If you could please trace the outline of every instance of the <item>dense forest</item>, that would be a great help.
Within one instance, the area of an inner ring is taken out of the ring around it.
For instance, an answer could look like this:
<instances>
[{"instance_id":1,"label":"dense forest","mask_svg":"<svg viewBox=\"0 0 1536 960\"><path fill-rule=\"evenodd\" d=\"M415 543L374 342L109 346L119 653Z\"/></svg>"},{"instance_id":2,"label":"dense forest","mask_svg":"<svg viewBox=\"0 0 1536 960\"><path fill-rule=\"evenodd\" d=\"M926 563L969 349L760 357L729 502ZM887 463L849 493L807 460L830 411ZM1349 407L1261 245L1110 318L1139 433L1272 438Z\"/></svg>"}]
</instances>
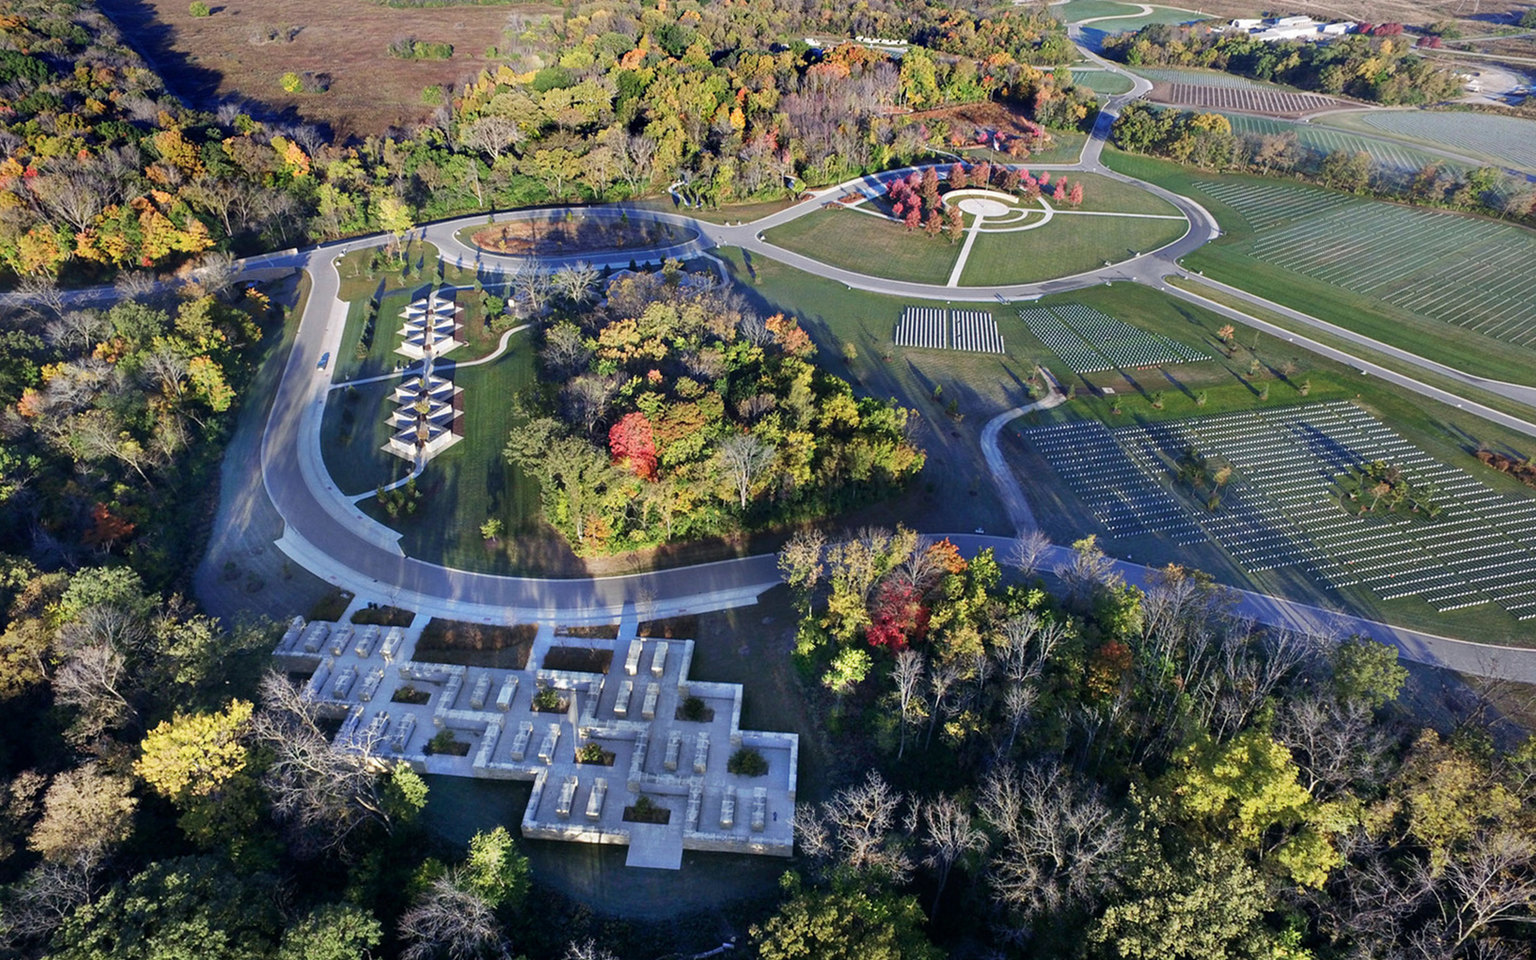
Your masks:
<instances>
[{"instance_id":1,"label":"dense forest","mask_svg":"<svg viewBox=\"0 0 1536 960\"><path fill-rule=\"evenodd\" d=\"M1137 31L1105 38L1105 53L1130 65L1198 67L1212 68L1325 93L1385 104L1426 104L1443 100L1459 92L1460 84L1452 71L1414 54L1411 41L1399 35L1350 34L1327 43L1296 41L1267 42L1225 29L1225 24L1209 22L1183 26L1152 24Z\"/></svg>"},{"instance_id":2,"label":"dense forest","mask_svg":"<svg viewBox=\"0 0 1536 960\"><path fill-rule=\"evenodd\" d=\"M778 315L764 318L702 276L671 271L626 276L610 283L604 305L547 328L541 355L543 393L528 403L509 437L505 457L539 482L546 517L586 556L816 519L871 501L898 489L924 466L924 454L909 438L911 412L891 402L856 397L850 384L813 366L816 345L795 320Z\"/></svg>"},{"instance_id":3,"label":"dense forest","mask_svg":"<svg viewBox=\"0 0 1536 960\"><path fill-rule=\"evenodd\" d=\"M1125 585L1091 538L1075 544L1071 563L1047 571L1043 536L1022 536L1006 558L1014 584L989 550L967 561L947 541L927 542L907 530L863 529L842 538L800 534L779 555L802 615L796 659L825 686L842 749L868 757L877 773L798 814L803 867L780 911L757 930L762 958L862 957L1205 958L1483 958L1527 956L1536 883L1536 825L1530 817L1536 740L1500 751L1484 725L1489 703L1474 693L1462 719L1436 732L1394 705L1407 676L1393 648L1365 640L1309 637L1258 626L1236 613L1234 596L1200 573L1170 565L1142 589Z\"/></svg>"},{"instance_id":4,"label":"dense forest","mask_svg":"<svg viewBox=\"0 0 1536 960\"><path fill-rule=\"evenodd\" d=\"M838 6L585 4L570 15L539 18L516 37L506 62L455 92L421 129L337 144L313 126L266 121L258 107L229 102L210 114L178 103L89 0L5 0L0 58L0 263L11 277L34 282L96 280L124 269L166 270L210 248L244 253L377 230L471 211L577 199L619 199L676 185L695 203L784 195L804 182L822 183L912 160L950 142L946 123L909 117L912 110L1001 98L1067 123L1084 111L1060 105L1093 99L1062 75L1033 67L1066 62L1072 51L1059 21L1035 8L1009 5L977 11L932 5L846 10ZM847 28L918 41L900 61L851 42L816 50L799 38L805 31Z\"/></svg>"}]
</instances>

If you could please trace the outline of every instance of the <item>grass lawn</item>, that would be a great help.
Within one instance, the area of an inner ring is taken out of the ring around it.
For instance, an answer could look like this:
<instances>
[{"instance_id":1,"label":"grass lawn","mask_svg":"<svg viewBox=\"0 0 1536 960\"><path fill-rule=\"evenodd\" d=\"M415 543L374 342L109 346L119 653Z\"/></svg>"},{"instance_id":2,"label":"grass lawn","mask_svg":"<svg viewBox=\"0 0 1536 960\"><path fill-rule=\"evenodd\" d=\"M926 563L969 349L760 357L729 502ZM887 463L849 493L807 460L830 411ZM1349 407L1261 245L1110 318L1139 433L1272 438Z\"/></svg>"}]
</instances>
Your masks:
<instances>
[{"instance_id":1,"label":"grass lawn","mask_svg":"<svg viewBox=\"0 0 1536 960\"><path fill-rule=\"evenodd\" d=\"M944 305L857 291L761 257L746 257L736 248L721 251L743 291L760 311L795 314L819 346L817 362L835 375L848 379L859 394L892 399L916 411L915 436L928 455L926 467L908 494L841 519L841 525L905 523L930 532L983 529L990 533L1007 533L1003 512L981 462L977 437L986 420L999 411L1028 401L1028 385L1038 359L1021 334L1025 327L1012 308L998 305L993 310L1008 349L1005 355L992 355L892 347L892 334L904 307ZM849 360L844 344L854 345L853 358ZM967 304L967 309L986 309L985 305ZM958 420L948 412L952 400Z\"/></svg>"},{"instance_id":2,"label":"grass lawn","mask_svg":"<svg viewBox=\"0 0 1536 960\"><path fill-rule=\"evenodd\" d=\"M978 286L1029 282L1076 274L1156 249L1181 237L1189 226L1186 221L1116 217L1060 216L1041 229L1008 233L983 233L977 237L961 277L961 285Z\"/></svg>"},{"instance_id":3,"label":"grass lawn","mask_svg":"<svg viewBox=\"0 0 1536 960\"><path fill-rule=\"evenodd\" d=\"M1217 175L1158 160L1106 149L1105 158L1117 170L1197 198L1219 221L1226 235L1182 259L1186 267L1328 321L1424 356L1480 375L1536 385L1536 350L1498 341L1468 329L1420 315L1373 297L1362 295L1256 259L1249 252L1254 229L1235 208L1200 191L1194 182L1218 180L1271 185L1278 181L1246 176Z\"/></svg>"},{"instance_id":4,"label":"grass lawn","mask_svg":"<svg viewBox=\"0 0 1536 960\"><path fill-rule=\"evenodd\" d=\"M1525 454L1533 452L1531 441L1461 410L1423 400L1350 368L1302 351L1286 341L1238 325L1228 358L1215 332L1228 321L1139 285L1119 284L1045 298L1041 304L1079 302L1156 332L1209 350L1217 360L1141 371L1075 376L1054 356L1048 363L1054 374L1079 388L1077 397L1059 408L1032 414L1014 428L1089 417L1113 426L1341 399L1354 400L1410 442L1502 493L1536 497L1531 490L1478 462L1473 454L1479 446ZM1030 494L1037 516L1059 543L1096 531L1105 538L1106 549L1117 555L1155 564L1176 562L1206 570L1228 584L1245 585L1418 628L1490 642L1531 643L1530 630L1492 604L1442 614L1417 598L1383 602L1362 587L1328 592L1292 568L1249 574L1214 543L1180 547L1160 537L1110 538L1088 511L1011 428L1005 432L1005 448ZM1088 387L1114 387L1117 399L1091 394ZM1162 393L1163 409L1151 406L1152 393ZM1256 377L1247 373L1254 358L1261 364ZM1269 400L1259 398L1265 383L1269 386ZM1303 382L1311 385L1305 397L1299 392ZM1195 399L1202 391L1207 397L1203 407Z\"/></svg>"},{"instance_id":5,"label":"grass lawn","mask_svg":"<svg viewBox=\"0 0 1536 960\"><path fill-rule=\"evenodd\" d=\"M764 240L838 267L876 276L925 283L942 284L947 281L961 247L945 237L929 238L920 231L910 231L903 225L852 210L818 210L766 232Z\"/></svg>"},{"instance_id":6,"label":"grass lawn","mask_svg":"<svg viewBox=\"0 0 1536 960\"><path fill-rule=\"evenodd\" d=\"M1165 200L1135 185L1090 173L1078 173L1074 171L1061 174L1071 183L1081 182L1084 188L1082 205L1074 208L1055 201L1051 201L1058 209L1180 216L1178 209Z\"/></svg>"},{"instance_id":7,"label":"grass lawn","mask_svg":"<svg viewBox=\"0 0 1536 960\"><path fill-rule=\"evenodd\" d=\"M518 572L556 546L539 518L538 487L501 459L509 425L509 398L534 383L535 365L529 334L515 334L505 355L492 363L459 369L450 376L464 391L464 439L432 460L418 482L422 503L414 514L391 520L372 498L359 504L365 511L403 534L401 546L408 555L455 567L497 573ZM368 449L341 455L355 464L371 459L376 472L404 475L406 463L378 449L387 437L382 418L383 409L362 386L365 400L358 405L360 423L364 411L376 411L374 435ZM505 532L497 544L486 544L480 533L480 525L493 516L502 519ZM342 474L332 471L344 490ZM332 453L327 449L327 465L332 465Z\"/></svg>"},{"instance_id":8,"label":"grass lawn","mask_svg":"<svg viewBox=\"0 0 1536 960\"><path fill-rule=\"evenodd\" d=\"M1116 2L1112 0L1071 0L1068 3L1052 8L1052 13L1064 21L1069 23L1093 18L1111 16L1133 16L1139 13L1139 5Z\"/></svg>"},{"instance_id":9,"label":"grass lawn","mask_svg":"<svg viewBox=\"0 0 1536 960\"><path fill-rule=\"evenodd\" d=\"M1133 87L1132 81L1122 75L1107 70L1090 69L1088 70L1073 70L1073 78L1075 83L1101 95L1113 96L1129 92Z\"/></svg>"}]
</instances>

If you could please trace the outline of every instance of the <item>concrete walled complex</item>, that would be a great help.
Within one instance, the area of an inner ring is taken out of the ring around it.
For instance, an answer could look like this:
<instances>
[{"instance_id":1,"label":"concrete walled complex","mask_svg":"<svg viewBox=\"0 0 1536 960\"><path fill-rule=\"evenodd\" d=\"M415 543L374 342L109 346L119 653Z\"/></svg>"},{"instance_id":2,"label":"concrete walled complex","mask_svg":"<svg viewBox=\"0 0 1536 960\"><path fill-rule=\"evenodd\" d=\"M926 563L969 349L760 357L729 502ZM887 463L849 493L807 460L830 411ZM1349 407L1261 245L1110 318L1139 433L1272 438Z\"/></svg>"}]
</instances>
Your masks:
<instances>
[{"instance_id":1,"label":"concrete walled complex","mask_svg":"<svg viewBox=\"0 0 1536 960\"><path fill-rule=\"evenodd\" d=\"M492 669L414 660L421 625L387 628L295 619L274 652L281 668L310 675L306 692L342 720L337 744L405 761L419 771L454 776L533 781L533 790L521 826L524 837L628 845L631 866L678 869L685 850L791 856L794 842L793 825L798 756L798 735L740 730L742 686L688 680L694 641L638 638L632 624L614 640L556 636L554 625L539 625L525 669ZM743 747L756 750L767 762L767 773L756 778L728 772L731 754ZM631 821L624 815L642 796L669 818L665 824ZM546 668L552 650L558 666L576 656L595 670L604 653L612 655L605 673ZM430 753L428 744L446 729L459 747ZM580 763L577 751L594 744L608 763ZM683 706L691 696L702 702L702 720L684 720ZM541 690L552 703L533 703Z\"/></svg>"}]
</instances>

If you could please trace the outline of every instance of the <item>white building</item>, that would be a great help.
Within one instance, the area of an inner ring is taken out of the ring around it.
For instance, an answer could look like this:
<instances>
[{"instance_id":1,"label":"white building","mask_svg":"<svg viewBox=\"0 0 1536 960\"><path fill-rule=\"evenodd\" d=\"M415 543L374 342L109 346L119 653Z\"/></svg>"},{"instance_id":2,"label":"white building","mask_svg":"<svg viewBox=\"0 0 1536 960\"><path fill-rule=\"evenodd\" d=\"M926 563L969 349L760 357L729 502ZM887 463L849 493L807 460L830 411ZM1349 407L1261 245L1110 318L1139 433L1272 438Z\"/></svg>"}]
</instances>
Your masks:
<instances>
[{"instance_id":1,"label":"white building","mask_svg":"<svg viewBox=\"0 0 1536 960\"><path fill-rule=\"evenodd\" d=\"M1307 16L1288 16L1290 17L1255 19L1234 19L1229 22L1227 30L1246 33L1254 39L1266 42L1289 40L1318 41L1344 35L1354 30L1358 24L1346 21L1327 23L1318 22Z\"/></svg>"},{"instance_id":2,"label":"white building","mask_svg":"<svg viewBox=\"0 0 1536 960\"><path fill-rule=\"evenodd\" d=\"M630 866L678 870L685 850L792 856L798 757L798 735L741 730L742 685L690 681L693 641L640 638L631 619L613 640L558 636L552 623L538 626L525 669L496 669L417 661L414 652L426 618L418 616L408 629L294 620L273 653L281 669L310 674L305 693L342 721L336 744L370 751L386 763L400 758L419 771L452 776L533 781L533 790L520 826L524 837L629 846ZM766 760L766 773L751 777L729 771L731 755L746 747ZM625 812L638 804L664 812L665 823L637 822ZM446 730L458 747L427 749ZM541 690L558 704L533 702ZM585 671L569 669L572 652Z\"/></svg>"}]
</instances>

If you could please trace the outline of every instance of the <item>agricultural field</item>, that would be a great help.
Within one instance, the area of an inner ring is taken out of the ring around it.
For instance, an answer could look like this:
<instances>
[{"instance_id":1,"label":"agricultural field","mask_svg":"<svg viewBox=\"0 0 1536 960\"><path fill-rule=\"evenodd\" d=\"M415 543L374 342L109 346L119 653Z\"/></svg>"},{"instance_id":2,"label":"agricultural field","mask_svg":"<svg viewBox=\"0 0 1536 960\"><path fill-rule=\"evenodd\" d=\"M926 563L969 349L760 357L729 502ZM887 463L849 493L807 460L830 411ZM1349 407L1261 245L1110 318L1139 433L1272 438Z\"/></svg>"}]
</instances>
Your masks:
<instances>
[{"instance_id":1,"label":"agricultural field","mask_svg":"<svg viewBox=\"0 0 1536 960\"><path fill-rule=\"evenodd\" d=\"M422 101L422 90L432 86L452 87L494 62L483 57L488 48L503 42L503 30L516 23L559 10L542 4L495 5L463 4L446 11L429 7L396 7L381 3L296 0L245 0L213 5L213 16L193 17L185 0L102 0L101 8L164 77L170 89L193 104L210 108L225 98L256 100L308 122L329 126L336 134L365 136L426 119L435 107ZM447 60L404 60L388 56L387 46L403 37L453 44L453 57ZM328 74L331 86L323 93L288 93L279 82L286 72Z\"/></svg>"},{"instance_id":2,"label":"agricultural field","mask_svg":"<svg viewBox=\"0 0 1536 960\"><path fill-rule=\"evenodd\" d=\"M1536 121L1506 116L1455 111L1379 110L1326 118L1327 124L1346 128L1368 130L1444 147L1525 170L1536 171Z\"/></svg>"},{"instance_id":3,"label":"agricultural field","mask_svg":"<svg viewBox=\"0 0 1536 960\"><path fill-rule=\"evenodd\" d=\"M1357 293L1384 300L1426 318L1460 326L1482 335L1528 348L1536 343L1536 280L1527 267L1536 260L1536 236L1517 227L1397 205L1311 194L1301 209L1294 208L1288 194L1272 192L1261 195L1240 184L1204 182L1199 189L1238 209L1259 230L1248 246L1253 258Z\"/></svg>"}]
</instances>

